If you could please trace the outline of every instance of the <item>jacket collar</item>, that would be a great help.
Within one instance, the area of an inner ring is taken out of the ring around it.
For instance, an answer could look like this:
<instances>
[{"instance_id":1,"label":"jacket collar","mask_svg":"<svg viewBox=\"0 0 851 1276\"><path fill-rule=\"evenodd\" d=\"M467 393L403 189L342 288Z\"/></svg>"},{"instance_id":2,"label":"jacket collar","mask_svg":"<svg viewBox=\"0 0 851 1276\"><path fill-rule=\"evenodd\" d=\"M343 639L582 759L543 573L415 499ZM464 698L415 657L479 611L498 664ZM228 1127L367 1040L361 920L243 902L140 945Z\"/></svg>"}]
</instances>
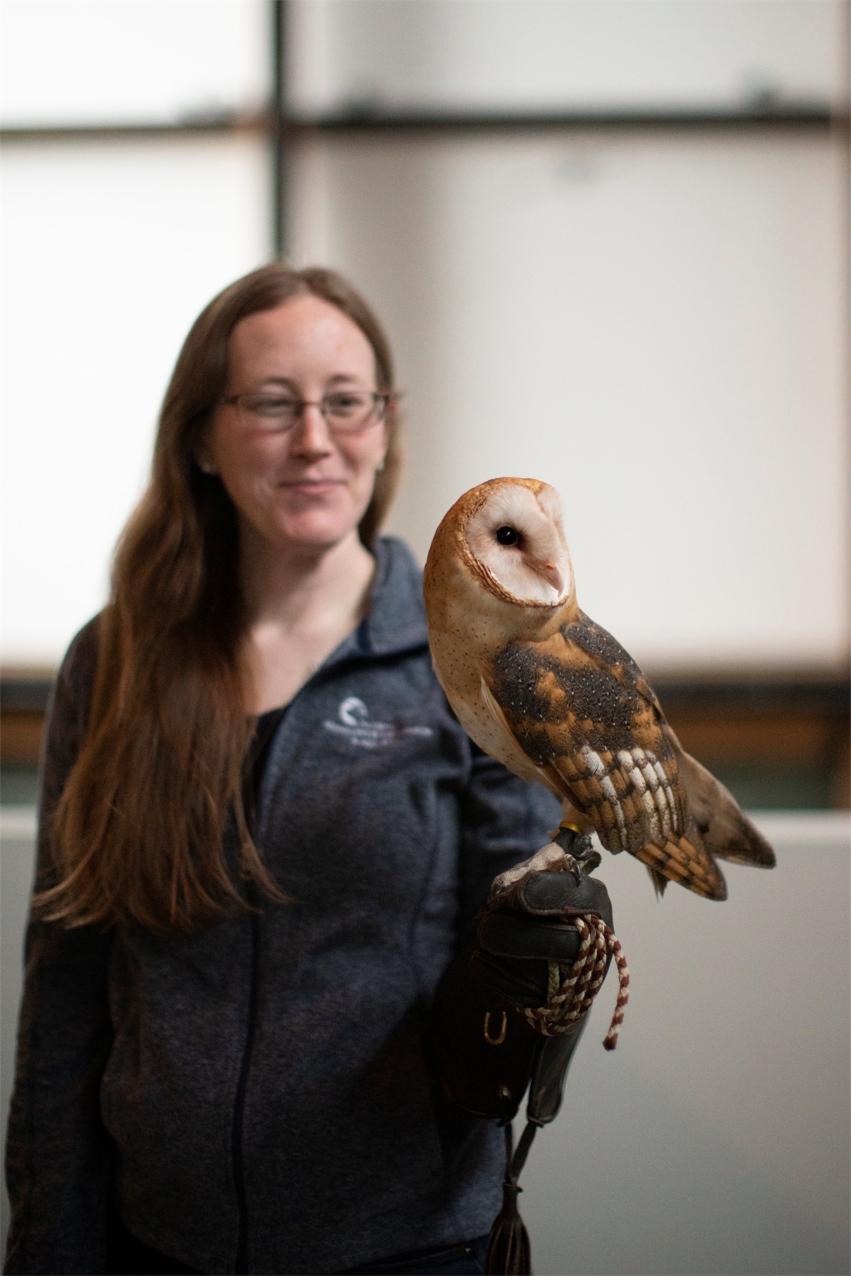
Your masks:
<instances>
[{"instance_id":1,"label":"jacket collar","mask_svg":"<svg viewBox=\"0 0 851 1276\"><path fill-rule=\"evenodd\" d=\"M329 658L324 667L361 656L395 654L428 647L426 618L422 590L422 573L406 545L396 538L383 537L374 544L373 552L376 562L369 612L356 631L348 636Z\"/></svg>"},{"instance_id":2,"label":"jacket collar","mask_svg":"<svg viewBox=\"0 0 851 1276\"><path fill-rule=\"evenodd\" d=\"M398 538L384 537L375 544L376 569L370 610L365 620L365 627L370 649L377 654L385 654L428 645L426 617L422 588L422 572L407 546Z\"/></svg>"}]
</instances>

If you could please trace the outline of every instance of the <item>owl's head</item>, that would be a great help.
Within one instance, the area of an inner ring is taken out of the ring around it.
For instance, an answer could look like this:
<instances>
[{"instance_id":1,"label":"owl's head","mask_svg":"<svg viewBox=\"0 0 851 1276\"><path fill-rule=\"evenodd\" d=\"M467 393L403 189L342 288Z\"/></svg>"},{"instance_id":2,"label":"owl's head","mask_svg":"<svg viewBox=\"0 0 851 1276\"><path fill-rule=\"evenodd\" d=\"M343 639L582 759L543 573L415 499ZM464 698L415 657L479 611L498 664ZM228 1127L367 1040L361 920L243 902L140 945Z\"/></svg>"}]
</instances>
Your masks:
<instances>
[{"instance_id":1,"label":"owl's head","mask_svg":"<svg viewBox=\"0 0 851 1276\"><path fill-rule=\"evenodd\" d=\"M468 492L456 505L460 521L457 530L471 565L487 589L505 601L529 607L561 607L570 600L574 588L572 568L562 525L561 501L555 489L538 480L502 478L491 480Z\"/></svg>"}]
</instances>

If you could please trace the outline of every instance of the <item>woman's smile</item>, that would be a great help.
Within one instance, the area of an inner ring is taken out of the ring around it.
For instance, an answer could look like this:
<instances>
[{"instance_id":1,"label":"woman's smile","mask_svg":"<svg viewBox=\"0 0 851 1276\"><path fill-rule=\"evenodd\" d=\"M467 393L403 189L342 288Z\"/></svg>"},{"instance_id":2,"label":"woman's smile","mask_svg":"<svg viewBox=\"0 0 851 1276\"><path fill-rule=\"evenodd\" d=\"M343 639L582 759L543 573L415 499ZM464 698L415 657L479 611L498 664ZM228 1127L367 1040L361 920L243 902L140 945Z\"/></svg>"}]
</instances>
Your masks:
<instances>
[{"instance_id":1,"label":"woman's smile","mask_svg":"<svg viewBox=\"0 0 851 1276\"><path fill-rule=\"evenodd\" d=\"M308 495L325 495L346 484L346 480L342 478L337 479L324 477L314 479L306 478L287 480L281 480L277 486L291 491Z\"/></svg>"}]
</instances>

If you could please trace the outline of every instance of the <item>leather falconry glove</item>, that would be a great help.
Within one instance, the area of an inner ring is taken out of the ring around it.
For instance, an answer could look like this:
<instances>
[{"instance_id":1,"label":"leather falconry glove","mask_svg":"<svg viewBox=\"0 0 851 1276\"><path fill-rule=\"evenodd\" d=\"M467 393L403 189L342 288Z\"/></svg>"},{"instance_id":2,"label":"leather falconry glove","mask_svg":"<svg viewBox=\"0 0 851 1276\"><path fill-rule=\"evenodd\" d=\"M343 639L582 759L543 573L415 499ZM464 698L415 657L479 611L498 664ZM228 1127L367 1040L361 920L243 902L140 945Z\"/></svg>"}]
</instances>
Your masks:
<instances>
[{"instance_id":1,"label":"leather falconry glove","mask_svg":"<svg viewBox=\"0 0 851 1276\"><path fill-rule=\"evenodd\" d=\"M503 1207L492 1229L485 1271L520 1276L530 1271L529 1240L517 1210L518 1177L537 1128L554 1120L560 1108L566 1071L585 1024L587 1010L609 964L610 952L598 957L594 984L567 990L582 953L588 949L589 925L612 930L612 910L605 884L586 875L600 862L588 839L572 829L559 829L556 841L494 881L490 898L475 920L476 938L450 965L437 991L432 1012L432 1036L439 1075L445 1092L461 1107L480 1116L495 1117L506 1130L507 1159ZM528 1085L527 1125L515 1152L512 1145L511 1123Z\"/></svg>"}]
</instances>

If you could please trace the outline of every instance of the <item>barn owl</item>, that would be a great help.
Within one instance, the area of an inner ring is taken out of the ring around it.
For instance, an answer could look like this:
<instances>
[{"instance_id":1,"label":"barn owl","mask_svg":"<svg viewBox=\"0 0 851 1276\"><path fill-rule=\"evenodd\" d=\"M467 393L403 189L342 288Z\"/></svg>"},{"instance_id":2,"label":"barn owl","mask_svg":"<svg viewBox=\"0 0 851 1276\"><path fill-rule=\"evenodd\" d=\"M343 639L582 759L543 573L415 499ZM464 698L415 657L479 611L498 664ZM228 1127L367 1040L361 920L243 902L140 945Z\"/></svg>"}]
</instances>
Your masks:
<instances>
[{"instance_id":1,"label":"barn owl","mask_svg":"<svg viewBox=\"0 0 851 1276\"><path fill-rule=\"evenodd\" d=\"M557 491L539 480L502 478L472 488L454 504L437 529L428 555L424 583L430 643L436 674L462 726L478 745L524 779L541 782L561 800L566 821L584 830L596 829L603 846L614 854L627 850L647 866L659 894L670 879L711 900L726 898L726 884L714 858L767 867L775 863L773 851L738 807L730 792L681 747L642 671L614 638L579 609Z\"/></svg>"}]
</instances>

